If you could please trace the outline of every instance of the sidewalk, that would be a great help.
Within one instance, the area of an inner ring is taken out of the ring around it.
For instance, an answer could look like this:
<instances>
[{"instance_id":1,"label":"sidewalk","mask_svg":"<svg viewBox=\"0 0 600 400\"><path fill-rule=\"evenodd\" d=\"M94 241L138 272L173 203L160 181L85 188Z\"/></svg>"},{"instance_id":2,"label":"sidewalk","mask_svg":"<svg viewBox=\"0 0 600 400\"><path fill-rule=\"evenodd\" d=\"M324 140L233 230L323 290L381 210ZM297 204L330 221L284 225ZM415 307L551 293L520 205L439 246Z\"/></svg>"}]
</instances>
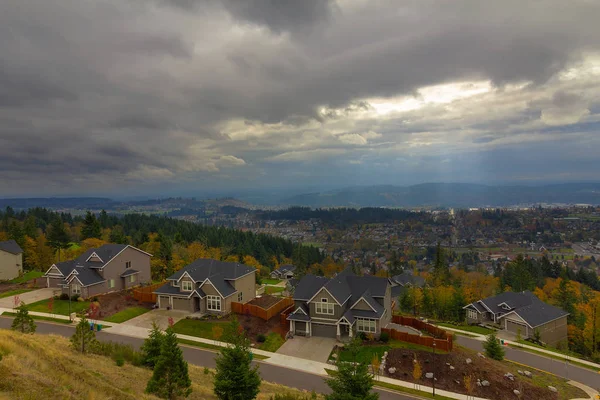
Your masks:
<instances>
[{"instance_id":1,"label":"sidewalk","mask_svg":"<svg viewBox=\"0 0 600 400\"><path fill-rule=\"evenodd\" d=\"M546 354L569 361L574 361L578 363L590 366L596 368L600 370L600 364L585 360L581 359L568 355L555 352L541 348L536 347L527 345L513 341L509 340L503 339L505 343L517 348L528 349L537 352ZM473 339L481 341L486 341L486 336L484 335L466 331L445 326L437 326L440 328L449 331L455 332L459 334L463 333Z\"/></svg>"},{"instance_id":2,"label":"sidewalk","mask_svg":"<svg viewBox=\"0 0 600 400\"><path fill-rule=\"evenodd\" d=\"M333 370L335 366L325 363L318 362L252 348L252 353L269 358L260 361L288 369L303 371L324 377L328 377L326 369ZM126 323L111 323L109 328L105 328L107 333L143 339L148 337L150 329L129 325ZM208 344L214 346L227 347L228 343L187 335L177 334L178 338L200 343ZM437 389L435 394L458 400L487 400L487 399L460 394L439 389ZM386 377L377 377L376 382L382 382L414 390L415 386L413 383L394 379ZM580 388L590 395L591 400L597 393L595 390L579 382L569 381L569 383ZM30 312L31 315L48 317L67 320L70 317L60 315L37 312ZM423 385L418 385L419 391L431 394L433 388ZM14 309L0 308L0 315L4 312L14 312ZM577 400L589 400L587 399L574 399ZM80 321L77 317L75 322ZM443 329L454 330L449 328Z\"/></svg>"}]
</instances>

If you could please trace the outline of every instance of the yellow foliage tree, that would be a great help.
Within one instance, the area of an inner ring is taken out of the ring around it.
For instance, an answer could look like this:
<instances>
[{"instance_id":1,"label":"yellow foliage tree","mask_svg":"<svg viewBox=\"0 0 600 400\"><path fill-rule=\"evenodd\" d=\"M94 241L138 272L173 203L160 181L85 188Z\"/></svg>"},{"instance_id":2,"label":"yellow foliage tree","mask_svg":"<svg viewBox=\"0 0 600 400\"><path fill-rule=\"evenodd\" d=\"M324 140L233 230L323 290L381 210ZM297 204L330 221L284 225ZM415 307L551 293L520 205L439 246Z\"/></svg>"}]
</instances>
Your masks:
<instances>
[{"instance_id":1,"label":"yellow foliage tree","mask_svg":"<svg viewBox=\"0 0 600 400\"><path fill-rule=\"evenodd\" d=\"M414 381L415 389L419 389L419 382L422 376L422 370L420 364L416 358L416 356L413 361L413 377Z\"/></svg>"}]
</instances>

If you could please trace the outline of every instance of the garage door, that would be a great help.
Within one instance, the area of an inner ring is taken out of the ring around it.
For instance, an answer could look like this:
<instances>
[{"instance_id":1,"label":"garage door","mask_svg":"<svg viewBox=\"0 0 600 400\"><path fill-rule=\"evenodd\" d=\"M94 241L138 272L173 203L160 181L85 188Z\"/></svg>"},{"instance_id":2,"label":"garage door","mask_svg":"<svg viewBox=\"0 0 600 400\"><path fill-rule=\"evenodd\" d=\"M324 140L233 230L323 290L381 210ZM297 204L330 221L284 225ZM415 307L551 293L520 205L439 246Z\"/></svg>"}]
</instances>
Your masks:
<instances>
[{"instance_id":1,"label":"garage door","mask_svg":"<svg viewBox=\"0 0 600 400\"><path fill-rule=\"evenodd\" d=\"M506 328L507 330L516 334L520 331L520 333L523 338L527 337L526 331L527 333L526 325L511 321L510 320L506 320Z\"/></svg>"},{"instance_id":2,"label":"garage door","mask_svg":"<svg viewBox=\"0 0 600 400\"><path fill-rule=\"evenodd\" d=\"M312 328L312 336L316 336L327 337L335 338L337 334L337 329L335 325L328 325L318 324L312 323L311 330Z\"/></svg>"},{"instance_id":3,"label":"garage door","mask_svg":"<svg viewBox=\"0 0 600 400\"><path fill-rule=\"evenodd\" d=\"M59 287L63 279L61 278L48 278L48 287L50 287L54 288Z\"/></svg>"},{"instance_id":4,"label":"garage door","mask_svg":"<svg viewBox=\"0 0 600 400\"><path fill-rule=\"evenodd\" d=\"M182 299L173 297L175 298L172 299L173 303L173 310L189 311L191 312L190 300L188 299Z\"/></svg>"},{"instance_id":5,"label":"garage door","mask_svg":"<svg viewBox=\"0 0 600 400\"><path fill-rule=\"evenodd\" d=\"M169 297L167 296L159 296L160 306L162 308L166 309L170 304Z\"/></svg>"}]
</instances>

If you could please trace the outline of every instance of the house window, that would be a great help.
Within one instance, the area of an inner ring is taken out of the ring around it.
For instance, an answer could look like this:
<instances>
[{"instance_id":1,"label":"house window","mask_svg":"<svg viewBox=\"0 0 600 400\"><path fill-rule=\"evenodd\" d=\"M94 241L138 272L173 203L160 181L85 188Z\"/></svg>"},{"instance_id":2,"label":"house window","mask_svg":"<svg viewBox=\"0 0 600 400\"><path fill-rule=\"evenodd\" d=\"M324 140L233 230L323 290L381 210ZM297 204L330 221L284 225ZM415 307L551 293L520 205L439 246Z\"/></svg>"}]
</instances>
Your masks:
<instances>
[{"instance_id":1,"label":"house window","mask_svg":"<svg viewBox=\"0 0 600 400\"><path fill-rule=\"evenodd\" d=\"M359 332L374 333L376 332L376 320L357 318L356 321L357 331Z\"/></svg>"},{"instance_id":2,"label":"house window","mask_svg":"<svg viewBox=\"0 0 600 400\"><path fill-rule=\"evenodd\" d=\"M131 261L127 261L125 264L125 268L127 269L131 268Z\"/></svg>"},{"instance_id":3,"label":"house window","mask_svg":"<svg viewBox=\"0 0 600 400\"><path fill-rule=\"evenodd\" d=\"M332 303L328 303L328 300L325 298L321 298L321 302L315 303L315 311L317 314L334 315L334 309L335 305Z\"/></svg>"},{"instance_id":4,"label":"house window","mask_svg":"<svg viewBox=\"0 0 600 400\"><path fill-rule=\"evenodd\" d=\"M129 280L130 283L134 283L136 280L136 276L137 275L134 274L130 275Z\"/></svg>"},{"instance_id":5,"label":"house window","mask_svg":"<svg viewBox=\"0 0 600 400\"><path fill-rule=\"evenodd\" d=\"M240 302L244 301L243 300L243 292L239 292L237 297L237 301Z\"/></svg>"},{"instance_id":6,"label":"house window","mask_svg":"<svg viewBox=\"0 0 600 400\"><path fill-rule=\"evenodd\" d=\"M81 293L81 285L77 284L72 284L71 286L71 290L72 294L76 294L80 295Z\"/></svg>"},{"instance_id":7,"label":"house window","mask_svg":"<svg viewBox=\"0 0 600 400\"><path fill-rule=\"evenodd\" d=\"M467 309L467 316L469 319L473 319L476 320L477 318L477 313L476 311L471 309Z\"/></svg>"},{"instance_id":8,"label":"house window","mask_svg":"<svg viewBox=\"0 0 600 400\"><path fill-rule=\"evenodd\" d=\"M115 280L113 279L109 279L108 282L108 288L114 288L115 284Z\"/></svg>"},{"instance_id":9,"label":"house window","mask_svg":"<svg viewBox=\"0 0 600 400\"><path fill-rule=\"evenodd\" d=\"M182 291L192 291L192 286L193 286L191 281L182 281L181 283L181 287Z\"/></svg>"},{"instance_id":10,"label":"house window","mask_svg":"<svg viewBox=\"0 0 600 400\"><path fill-rule=\"evenodd\" d=\"M214 296L208 295L207 298L207 309L211 311L221 311L221 298L218 296Z\"/></svg>"}]
</instances>

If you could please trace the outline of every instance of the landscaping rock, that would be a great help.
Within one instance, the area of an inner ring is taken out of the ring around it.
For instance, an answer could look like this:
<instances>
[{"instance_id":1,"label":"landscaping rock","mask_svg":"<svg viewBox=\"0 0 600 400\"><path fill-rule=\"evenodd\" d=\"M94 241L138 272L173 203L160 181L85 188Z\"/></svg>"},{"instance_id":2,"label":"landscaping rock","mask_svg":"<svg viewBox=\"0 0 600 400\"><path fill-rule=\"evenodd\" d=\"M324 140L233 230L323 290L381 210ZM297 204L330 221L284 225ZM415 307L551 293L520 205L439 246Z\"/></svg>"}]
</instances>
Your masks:
<instances>
[{"instance_id":1,"label":"landscaping rock","mask_svg":"<svg viewBox=\"0 0 600 400\"><path fill-rule=\"evenodd\" d=\"M467 364L471 364L472 362L473 361L469 358L468 358L465 360Z\"/></svg>"},{"instance_id":2,"label":"landscaping rock","mask_svg":"<svg viewBox=\"0 0 600 400\"><path fill-rule=\"evenodd\" d=\"M508 379L512 381L514 381L514 376L513 374L509 372L510 373L507 373L503 376L506 377Z\"/></svg>"},{"instance_id":3,"label":"landscaping rock","mask_svg":"<svg viewBox=\"0 0 600 400\"><path fill-rule=\"evenodd\" d=\"M337 354L335 353L334 353L330 356L334 359L338 358L337 357Z\"/></svg>"},{"instance_id":4,"label":"landscaping rock","mask_svg":"<svg viewBox=\"0 0 600 400\"><path fill-rule=\"evenodd\" d=\"M449 370L455 370L455 367L453 366L448 367L451 369Z\"/></svg>"},{"instance_id":5,"label":"landscaping rock","mask_svg":"<svg viewBox=\"0 0 600 400\"><path fill-rule=\"evenodd\" d=\"M548 389L553 392L556 393L558 392L557 388L552 386L548 386Z\"/></svg>"},{"instance_id":6,"label":"landscaping rock","mask_svg":"<svg viewBox=\"0 0 600 400\"><path fill-rule=\"evenodd\" d=\"M476 383L478 387L481 387L482 385L483 384L479 381Z\"/></svg>"},{"instance_id":7,"label":"landscaping rock","mask_svg":"<svg viewBox=\"0 0 600 400\"><path fill-rule=\"evenodd\" d=\"M425 377L428 379L433 379L433 373L429 372L425 374Z\"/></svg>"},{"instance_id":8,"label":"landscaping rock","mask_svg":"<svg viewBox=\"0 0 600 400\"><path fill-rule=\"evenodd\" d=\"M485 380L483 380L482 382L481 380L481 384L484 388L485 387L491 386L490 385L489 381Z\"/></svg>"},{"instance_id":9,"label":"landscaping rock","mask_svg":"<svg viewBox=\"0 0 600 400\"><path fill-rule=\"evenodd\" d=\"M455 383L459 385L462 383L458 380L454 380Z\"/></svg>"},{"instance_id":10,"label":"landscaping rock","mask_svg":"<svg viewBox=\"0 0 600 400\"><path fill-rule=\"evenodd\" d=\"M450 366L450 363L446 363L446 366Z\"/></svg>"},{"instance_id":11,"label":"landscaping rock","mask_svg":"<svg viewBox=\"0 0 600 400\"><path fill-rule=\"evenodd\" d=\"M395 374L396 372L396 368L392 367L391 368L390 367L388 371L389 373L390 374Z\"/></svg>"},{"instance_id":12,"label":"landscaping rock","mask_svg":"<svg viewBox=\"0 0 600 400\"><path fill-rule=\"evenodd\" d=\"M483 354L479 352L477 353L478 357L482 358L486 358L484 354L483 356Z\"/></svg>"},{"instance_id":13,"label":"landscaping rock","mask_svg":"<svg viewBox=\"0 0 600 400\"><path fill-rule=\"evenodd\" d=\"M520 391L516 389L512 391L514 392L513 393L518 396L520 395Z\"/></svg>"},{"instance_id":14,"label":"landscaping rock","mask_svg":"<svg viewBox=\"0 0 600 400\"><path fill-rule=\"evenodd\" d=\"M518 370L518 372L520 375L524 375L524 372L522 370Z\"/></svg>"},{"instance_id":15,"label":"landscaping rock","mask_svg":"<svg viewBox=\"0 0 600 400\"><path fill-rule=\"evenodd\" d=\"M524 375L527 377L531 378L532 377L532 373L529 371L524 371Z\"/></svg>"}]
</instances>

